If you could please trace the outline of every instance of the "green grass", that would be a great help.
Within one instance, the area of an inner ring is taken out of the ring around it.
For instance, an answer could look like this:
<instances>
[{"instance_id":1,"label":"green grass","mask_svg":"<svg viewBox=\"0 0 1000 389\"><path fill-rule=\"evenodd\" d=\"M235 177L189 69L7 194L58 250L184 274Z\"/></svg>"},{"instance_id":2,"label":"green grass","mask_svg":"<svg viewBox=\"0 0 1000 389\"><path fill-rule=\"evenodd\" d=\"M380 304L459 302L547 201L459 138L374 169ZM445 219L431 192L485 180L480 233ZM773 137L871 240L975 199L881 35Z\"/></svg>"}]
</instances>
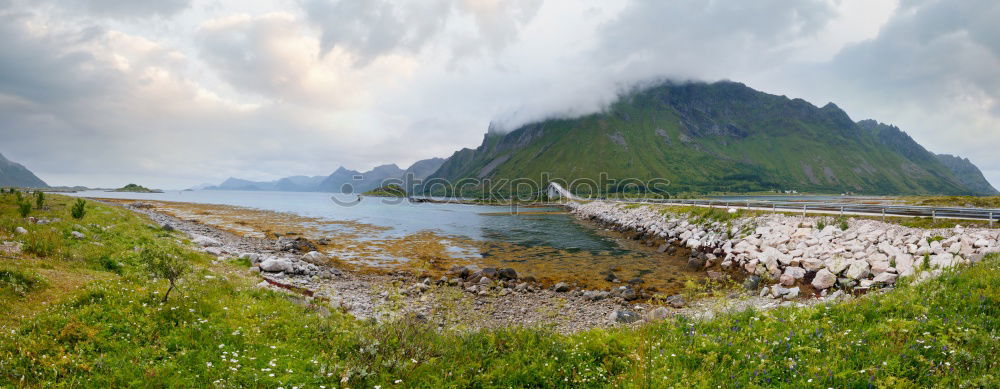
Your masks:
<instances>
[{"instance_id":1,"label":"green grass","mask_svg":"<svg viewBox=\"0 0 1000 389\"><path fill-rule=\"evenodd\" d=\"M916 205L927 206L958 207L993 208L1000 208L1000 196L933 196L929 197L907 197L902 200Z\"/></svg>"},{"instance_id":2,"label":"green grass","mask_svg":"<svg viewBox=\"0 0 1000 389\"><path fill-rule=\"evenodd\" d=\"M564 336L545 329L510 329L455 332L411 318L380 324L356 320L319 302L305 303L285 294L253 288L258 279L233 260L219 265L199 254L190 254L192 272L181 279L169 302L160 303L166 281L151 282L133 248L151 245L182 246L176 235L145 227L149 220L119 209L91 203L83 225L89 240L58 239L55 254L40 258L32 254L4 268L26 275L76 267L106 275L54 297L48 304L33 304L31 313L0 329L0 386L142 387L375 387L824 387L995 387L1000 381L995 346L1000 329L1000 259L995 254L976 265L946 272L939 278L912 286L906 279L896 290L839 304L725 314L706 322L678 318L633 329L595 330ZM29 227L33 233L51 227L63 237L76 221ZM56 287L28 290L13 301L31 301ZM68 212L67 199L52 195L51 213ZM0 218L17 218L7 203L0 203ZM117 262L117 272L105 268L104 257Z\"/></svg>"},{"instance_id":3,"label":"green grass","mask_svg":"<svg viewBox=\"0 0 1000 389\"><path fill-rule=\"evenodd\" d=\"M37 273L15 269L7 266L2 266L0 269L0 295L4 298L10 298L12 294L18 296L24 296L28 293L43 288L46 284L45 280Z\"/></svg>"}]
</instances>

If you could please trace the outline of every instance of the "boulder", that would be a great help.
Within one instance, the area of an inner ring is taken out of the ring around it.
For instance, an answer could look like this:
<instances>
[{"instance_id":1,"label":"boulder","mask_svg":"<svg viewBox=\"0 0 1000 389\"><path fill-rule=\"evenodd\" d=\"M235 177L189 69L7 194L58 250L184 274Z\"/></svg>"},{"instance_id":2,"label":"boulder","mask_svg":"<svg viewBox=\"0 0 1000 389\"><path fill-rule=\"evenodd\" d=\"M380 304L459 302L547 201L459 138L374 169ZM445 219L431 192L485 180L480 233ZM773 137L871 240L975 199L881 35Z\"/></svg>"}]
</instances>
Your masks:
<instances>
[{"instance_id":1,"label":"boulder","mask_svg":"<svg viewBox=\"0 0 1000 389\"><path fill-rule=\"evenodd\" d=\"M672 307L677 308L682 308L686 305L686 301L682 295L673 295L666 298L664 301Z\"/></svg>"},{"instance_id":2,"label":"boulder","mask_svg":"<svg viewBox=\"0 0 1000 389\"><path fill-rule=\"evenodd\" d=\"M706 261L705 259L699 256L695 256L690 258L687 263L689 269L696 271L704 268Z\"/></svg>"},{"instance_id":3,"label":"boulder","mask_svg":"<svg viewBox=\"0 0 1000 389\"><path fill-rule=\"evenodd\" d=\"M624 300L628 301L632 301L638 299L639 296L637 292L633 289L629 287L624 287L626 288L621 290L620 295Z\"/></svg>"},{"instance_id":4,"label":"boulder","mask_svg":"<svg viewBox=\"0 0 1000 389\"><path fill-rule=\"evenodd\" d=\"M641 318L639 314L633 311L629 310L622 309L618 309L611 312L608 316L608 320L613 323L633 323L637 321Z\"/></svg>"},{"instance_id":5,"label":"boulder","mask_svg":"<svg viewBox=\"0 0 1000 389\"><path fill-rule=\"evenodd\" d=\"M221 246L221 242L218 240L207 236L199 235L193 235L192 242L197 245L204 247L210 247Z\"/></svg>"},{"instance_id":6,"label":"boulder","mask_svg":"<svg viewBox=\"0 0 1000 389\"><path fill-rule=\"evenodd\" d=\"M807 271L813 272L817 272L824 268L825 264L822 260L815 258L807 258L801 261L801 266Z\"/></svg>"},{"instance_id":7,"label":"boulder","mask_svg":"<svg viewBox=\"0 0 1000 389\"><path fill-rule=\"evenodd\" d=\"M502 280L516 280L518 277L517 272L512 268L502 268L497 273L498 278Z\"/></svg>"},{"instance_id":8,"label":"boulder","mask_svg":"<svg viewBox=\"0 0 1000 389\"><path fill-rule=\"evenodd\" d=\"M836 275L844 271L850 265L850 261L840 256L836 256L826 261L825 260L826 267L830 272Z\"/></svg>"},{"instance_id":9,"label":"boulder","mask_svg":"<svg viewBox=\"0 0 1000 389\"><path fill-rule=\"evenodd\" d=\"M859 280L866 277L869 273L870 266L868 262L864 260L855 260L850 266L845 273L846 278L847 277L855 280Z\"/></svg>"},{"instance_id":10,"label":"boulder","mask_svg":"<svg viewBox=\"0 0 1000 389\"><path fill-rule=\"evenodd\" d=\"M22 235L26 234L29 232L24 228L19 226L15 228L15 233Z\"/></svg>"},{"instance_id":11,"label":"boulder","mask_svg":"<svg viewBox=\"0 0 1000 389\"><path fill-rule=\"evenodd\" d=\"M785 275L789 275L795 279L803 279L806 273L806 270L800 267L796 267L792 266L793 267L786 267L783 274Z\"/></svg>"},{"instance_id":12,"label":"boulder","mask_svg":"<svg viewBox=\"0 0 1000 389\"><path fill-rule=\"evenodd\" d=\"M328 263L329 259L326 255L316 251L311 251L301 256L302 261L316 265L324 265Z\"/></svg>"},{"instance_id":13,"label":"boulder","mask_svg":"<svg viewBox=\"0 0 1000 389\"><path fill-rule=\"evenodd\" d=\"M570 290L570 286L566 283L564 282L560 282L556 284L555 284L552 289L553 291L562 293L563 292L567 292Z\"/></svg>"},{"instance_id":14,"label":"boulder","mask_svg":"<svg viewBox=\"0 0 1000 389\"><path fill-rule=\"evenodd\" d=\"M654 309L648 312L646 316L647 321L658 321L666 319L670 316L670 311L666 308L661 306Z\"/></svg>"},{"instance_id":15,"label":"boulder","mask_svg":"<svg viewBox=\"0 0 1000 389\"><path fill-rule=\"evenodd\" d=\"M284 258L270 257L261 262L260 267L261 270L267 272L291 272L292 268L292 264L289 260Z\"/></svg>"},{"instance_id":16,"label":"boulder","mask_svg":"<svg viewBox=\"0 0 1000 389\"><path fill-rule=\"evenodd\" d=\"M160 227L162 231L171 232L176 231L176 229L172 224L168 223L165 223Z\"/></svg>"},{"instance_id":17,"label":"boulder","mask_svg":"<svg viewBox=\"0 0 1000 389\"><path fill-rule=\"evenodd\" d=\"M604 291L584 291L583 296L586 300L593 301L599 301L608 298L610 292Z\"/></svg>"},{"instance_id":18,"label":"boulder","mask_svg":"<svg viewBox=\"0 0 1000 389\"><path fill-rule=\"evenodd\" d=\"M876 284L894 284L898 276L896 274L888 272L884 272L875 276L873 280Z\"/></svg>"},{"instance_id":19,"label":"boulder","mask_svg":"<svg viewBox=\"0 0 1000 389\"><path fill-rule=\"evenodd\" d=\"M783 286L789 287L795 284L795 278L788 274L782 274L779 278L779 283Z\"/></svg>"},{"instance_id":20,"label":"boulder","mask_svg":"<svg viewBox=\"0 0 1000 389\"><path fill-rule=\"evenodd\" d=\"M826 269L821 269L816 275L813 280L811 284L815 289L820 290L826 289L832 287L836 283L837 279L835 275Z\"/></svg>"},{"instance_id":21,"label":"boulder","mask_svg":"<svg viewBox=\"0 0 1000 389\"><path fill-rule=\"evenodd\" d=\"M789 288L786 293L782 296L785 299L793 299L798 297L800 292L800 288L798 287L792 287L794 288Z\"/></svg>"},{"instance_id":22,"label":"boulder","mask_svg":"<svg viewBox=\"0 0 1000 389\"><path fill-rule=\"evenodd\" d=\"M86 238L85 234L82 233L78 231L73 231L72 230L71 235L74 239L81 240Z\"/></svg>"}]
</instances>

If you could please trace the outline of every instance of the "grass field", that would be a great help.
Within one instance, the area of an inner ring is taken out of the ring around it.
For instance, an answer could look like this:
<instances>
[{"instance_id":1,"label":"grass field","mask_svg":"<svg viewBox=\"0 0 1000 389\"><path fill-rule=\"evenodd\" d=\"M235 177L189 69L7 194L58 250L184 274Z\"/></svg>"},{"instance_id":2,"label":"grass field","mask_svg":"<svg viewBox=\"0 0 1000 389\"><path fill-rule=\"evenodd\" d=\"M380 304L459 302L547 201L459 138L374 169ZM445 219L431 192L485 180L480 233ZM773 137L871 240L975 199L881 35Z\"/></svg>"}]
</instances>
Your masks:
<instances>
[{"instance_id":1,"label":"grass field","mask_svg":"<svg viewBox=\"0 0 1000 389\"><path fill-rule=\"evenodd\" d=\"M19 216L12 195L0 197L0 235L4 241L18 241L31 251L0 258L0 308L9 313L0 318L0 387L301 387L674 387L995 387L999 385L997 347L1000 329L1000 259L995 254L976 265L946 272L941 277L915 286L904 279L896 290L835 305L724 314L706 322L677 318L644 326L560 335L543 328L465 332L441 331L413 317L390 323L361 322L343 313L283 294L253 287L259 280L238 262L215 264L206 256L190 251L181 233L164 231L144 218L120 209L90 202L83 220L69 218L70 198L51 195L45 209L31 211L34 217L62 219L47 225L31 224ZM150 246L179 247L192 268L166 303L160 301L167 281L150 279L138 253ZM83 232L87 238L74 240L71 231ZM13 232L19 226L30 231L24 236Z\"/></svg>"}]
</instances>

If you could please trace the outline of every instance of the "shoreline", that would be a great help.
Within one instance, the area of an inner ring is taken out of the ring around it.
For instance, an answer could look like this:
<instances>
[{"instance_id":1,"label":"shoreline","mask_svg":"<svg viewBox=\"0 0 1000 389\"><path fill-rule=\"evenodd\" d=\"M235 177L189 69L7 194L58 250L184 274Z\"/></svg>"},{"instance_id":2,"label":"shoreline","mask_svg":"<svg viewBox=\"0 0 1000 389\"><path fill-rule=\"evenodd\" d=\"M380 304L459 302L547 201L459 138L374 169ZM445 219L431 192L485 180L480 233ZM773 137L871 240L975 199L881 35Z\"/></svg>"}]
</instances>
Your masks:
<instances>
[{"instance_id":1,"label":"shoreline","mask_svg":"<svg viewBox=\"0 0 1000 389\"><path fill-rule=\"evenodd\" d=\"M262 277L259 287L295 294L308 301L320 300L359 319L383 321L410 316L438 324L439 328L482 329L514 326L551 328L560 333L570 333L618 325L635 325L679 315L697 319L708 319L723 311L740 311L751 308L767 309L791 305L806 305L814 302L777 302L754 295L732 292L723 297L681 298L674 297L665 301L640 300L629 284L623 282L619 290L585 290L561 283L547 289L536 282L506 278L490 269L473 265L451 268L447 277L433 279L406 271L366 272L331 264L310 263L313 253L295 248L294 240L286 238L273 239L243 236L192 220L185 220L150 209L141 201L118 200L108 203L148 216L157 223L185 233L200 250L215 255L218 261L244 260L251 265L247 270Z\"/></svg>"},{"instance_id":2,"label":"shoreline","mask_svg":"<svg viewBox=\"0 0 1000 389\"><path fill-rule=\"evenodd\" d=\"M944 268L977 262L987 254L1000 251L1000 230L983 228L919 229L866 219L843 219L840 226L826 225L830 218L789 216L778 213L743 212L735 209L723 210L710 208L694 210L671 206L619 204L603 202L571 203L566 204L574 215L634 236L636 240L660 240L665 245L690 249L692 254L688 264L693 268L736 271L746 275L748 289L760 289L760 296L786 300L807 297L824 297L828 294L862 294L874 289L892 287L899 277L915 277L919 281L939 275Z\"/></svg>"}]
</instances>

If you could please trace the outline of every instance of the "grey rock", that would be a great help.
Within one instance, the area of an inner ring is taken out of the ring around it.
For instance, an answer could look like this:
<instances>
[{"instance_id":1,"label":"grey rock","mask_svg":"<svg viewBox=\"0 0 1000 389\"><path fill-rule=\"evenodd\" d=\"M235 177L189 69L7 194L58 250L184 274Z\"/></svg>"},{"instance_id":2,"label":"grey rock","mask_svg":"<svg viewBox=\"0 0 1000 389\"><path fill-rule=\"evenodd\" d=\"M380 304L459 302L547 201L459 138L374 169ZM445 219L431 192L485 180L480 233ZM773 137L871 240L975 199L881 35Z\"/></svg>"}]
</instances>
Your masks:
<instances>
[{"instance_id":1,"label":"grey rock","mask_svg":"<svg viewBox=\"0 0 1000 389\"><path fill-rule=\"evenodd\" d=\"M686 302L683 296L679 295L673 295L666 298L664 301L672 307L677 308L682 308L686 306Z\"/></svg>"},{"instance_id":2,"label":"grey rock","mask_svg":"<svg viewBox=\"0 0 1000 389\"><path fill-rule=\"evenodd\" d=\"M634 289L630 288L625 288L625 289L621 291L621 296L624 300L629 301L633 301L639 298L638 294Z\"/></svg>"},{"instance_id":3,"label":"grey rock","mask_svg":"<svg viewBox=\"0 0 1000 389\"><path fill-rule=\"evenodd\" d=\"M169 223L164 223L160 228L164 231L171 232L176 231L176 229L173 225Z\"/></svg>"},{"instance_id":4,"label":"grey rock","mask_svg":"<svg viewBox=\"0 0 1000 389\"><path fill-rule=\"evenodd\" d=\"M270 257L261 262L260 267L261 271L277 273L278 272L292 272L292 265L290 261L286 259L282 258Z\"/></svg>"},{"instance_id":5,"label":"grey rock","mask_svg":"<svg viewBox=\"0 0 1000 389\"><path fill-rule=\"evenodd\" d=\"M822 290L827 289L831 287L836 283L837 279L835 275L828 270L824 268L818 272L811 283L814 288L818 290Z\"/></svg>"},{"instance_id":6,"label":"grey rock","mask_svg":"<svg viewBox=\"0 0 1000 389\"><path fill-rule=\"evenodd\" d=\"M610 314L609 312L608 318L609 322L616 323L633 323L637 321L641 318L639 314L633 311L623 309L613 310Z\"/></svg>"},{"instance_id":7,"label":"grey rock","mask_svg":"<svg viewBox=\"0 0 1000 389\"><path fill-rule=\"evenodd\" d=\"M305 262L317 265L324 265L328 263L328 257L320 252L315 251L311 251L303 255L302 255L300 259Z\"/></svg>"},{"instance_id":8,"label":"grey rock","mask_svg":"<svg viewBox=\"0 0 1000 389\"><path fill-rule=\"evenodd\" d=\"M15 228L15 232L20 235L23 235L28 233L28 231L24 228L19 226Z\"/></svg>"},{"instance_id":9,"label":"grey rock","mask_svg":"<svg viewBox=\"0 0 1000 389\"><path fill-rule=\"evenodd\" d=\"M517 272L512 268L503 268L498 271L497 276L502 280L516 280L518 277Z\"/></svg>"},{"instance_id":10,"label":"grey rock","mask_svg":"<svg viewBox=\"0 0 1000 389\"><path fill-rule=\"evenodd\" d=\"M670 311L666 308L661 306L653 309L646 314L647 321L660 321L665 319L670 316Z\"/></svg>"},{"instance_id":11,"label":"grey rock","mask_svg":"<svg viewBox=\"0 0 1000 389\"><path fill-rule=\"evenodd\" d=\"M567 292L570 290L570 286L564 282L560 282L555 285L554 285L552 290L556 292Z\"/></svg>"},{"instance_id":12,"label":"grey rock","mask_svg":"<svg viewBox=\"0 0 1000 389\"><path fill-rule=\"evenodd\" d=\"M78 231L73 231L72 230L71 235L74 239L81 240L86 238L85 234L82 233Z\"/></svg>"},{"instance_id":13,"label":"grey rock","mask_svg":"<svg viewBox=\"0 0 1000 389\"><path fill-rule=\"evenodd\" d=\"M220 246L223 244L216 239L206 236L196 235L192 237L192 242L199 246L206 247L215 247Z\"/></svg>"},{"instance_id":14,"label":"grey rock","mask_svg":"<svg viewBox=\"0 0 1000 389\"><path fill-rule=\"evenodd\" d=\"M795 287L787 289L787 293L783 294L783 298L788 299L793 299L798 297L800 292L800 288L798 287Z\"/></svg>"},{"instance_id":15,"label":"grey rock","mask_svg":"<svg viewBox=\"0 0 1000 389\"><path fill-rule=\"evenodd\" d=\"M706 259L696 256L697 257L692 257L688 260L687 265L689 269L694 270L700 270L705 267Z\"/></svg>"}]
</instances>

